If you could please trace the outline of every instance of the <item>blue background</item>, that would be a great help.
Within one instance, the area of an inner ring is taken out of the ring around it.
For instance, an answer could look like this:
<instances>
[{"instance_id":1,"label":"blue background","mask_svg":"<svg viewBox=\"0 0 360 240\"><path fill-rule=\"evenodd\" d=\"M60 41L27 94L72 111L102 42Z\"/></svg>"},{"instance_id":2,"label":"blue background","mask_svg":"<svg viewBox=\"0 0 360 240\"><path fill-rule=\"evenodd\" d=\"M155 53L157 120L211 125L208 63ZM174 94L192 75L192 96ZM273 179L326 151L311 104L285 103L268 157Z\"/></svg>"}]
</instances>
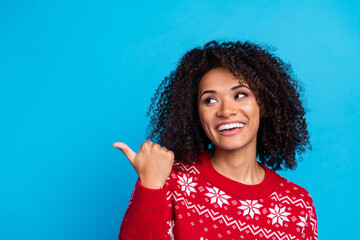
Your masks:
<instances>
[{"instance_id":1,"label":"blue background","mask_svg":"<svg viewBox=\"0 0 360 240\"><path fill-rule=\"evenodd\" d=\"M0 6L0 239L8 240L17 239L116 239L122 219L137 175L120 151L111 146L114 141L124 141L137 151L143 139L148 120L145 115L150 99L161 80L173 70L180 57L188 50L212 40L249 40L274 46L278 55L293 66L297 78L303 81L313 151L305 154L296 171L278 172L307 189L312 196L316 206L320 239L354 239L359 229L359 167L360 58L360 3L353 1L202 1L76 1L18 1L2 0Z\"/></svg>"}]
</instances>

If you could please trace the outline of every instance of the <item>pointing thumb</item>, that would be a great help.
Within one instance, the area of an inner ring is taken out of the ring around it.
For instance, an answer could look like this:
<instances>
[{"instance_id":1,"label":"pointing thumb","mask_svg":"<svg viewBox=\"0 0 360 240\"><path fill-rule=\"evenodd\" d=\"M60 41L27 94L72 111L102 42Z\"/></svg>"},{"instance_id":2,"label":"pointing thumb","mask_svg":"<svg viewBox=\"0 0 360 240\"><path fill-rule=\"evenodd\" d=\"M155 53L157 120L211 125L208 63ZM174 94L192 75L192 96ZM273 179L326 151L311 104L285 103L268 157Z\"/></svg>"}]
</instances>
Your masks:
<instances>
[{"instance_id":1,"label":"pointing thumb","mask_svg":"<svg viewBox=\"0 0 360 240\"><path fill-rule=\"evenodd\" d=\"M132 164L133 162L133 161L137 154L127 145L124 143L118 142L114 142L112 146L116 148L117 148L122 151L129 160Z\"/></svg>"}]
</instances>

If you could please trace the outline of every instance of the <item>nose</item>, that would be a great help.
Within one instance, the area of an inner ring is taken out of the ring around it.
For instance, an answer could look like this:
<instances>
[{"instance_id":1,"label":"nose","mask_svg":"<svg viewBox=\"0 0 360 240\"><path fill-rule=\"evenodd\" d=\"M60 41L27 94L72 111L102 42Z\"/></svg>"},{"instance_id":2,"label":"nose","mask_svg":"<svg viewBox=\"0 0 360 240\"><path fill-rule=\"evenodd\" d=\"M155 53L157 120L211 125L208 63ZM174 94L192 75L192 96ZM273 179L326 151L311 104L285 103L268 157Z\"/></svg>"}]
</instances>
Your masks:
<instances>
[{"instance_id":1,"label":"nose","mask_svg":"<svg viewBox=\"0 0 360 240\"><path fill-rule=\"evenodd\" d=\"M220 105L220 107L217 112L217 116L219 117L228 118L232 116L237 114L237 110L238 111L234 105L234 103L228 100L223 100Z\"/></svg>"}]
</instances>

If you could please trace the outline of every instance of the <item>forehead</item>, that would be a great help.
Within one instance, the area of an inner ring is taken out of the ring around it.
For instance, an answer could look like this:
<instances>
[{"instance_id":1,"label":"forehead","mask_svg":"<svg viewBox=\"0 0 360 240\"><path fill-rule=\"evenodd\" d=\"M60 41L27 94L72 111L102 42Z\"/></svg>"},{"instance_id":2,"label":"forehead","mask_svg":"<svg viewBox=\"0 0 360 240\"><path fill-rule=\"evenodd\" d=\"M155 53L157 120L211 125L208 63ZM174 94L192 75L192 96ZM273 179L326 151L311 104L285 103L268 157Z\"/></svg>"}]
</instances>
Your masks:
<instances>
[{"instance_id":1,"label":"forehead","mask_svg":"<svg viewBox=\"0 0 360 240\"><path fill-rule=\"evenodd\" d=\"M248 85L245 80L240 78L240 79L234 77L229 71L224 68L218 67L220 68L214 68L207 72L201 79L199 85L199 92L208 89L206 88L226 89L230 88L236 85L242 84L248 87Z\"/></svg>"}]
</instances>

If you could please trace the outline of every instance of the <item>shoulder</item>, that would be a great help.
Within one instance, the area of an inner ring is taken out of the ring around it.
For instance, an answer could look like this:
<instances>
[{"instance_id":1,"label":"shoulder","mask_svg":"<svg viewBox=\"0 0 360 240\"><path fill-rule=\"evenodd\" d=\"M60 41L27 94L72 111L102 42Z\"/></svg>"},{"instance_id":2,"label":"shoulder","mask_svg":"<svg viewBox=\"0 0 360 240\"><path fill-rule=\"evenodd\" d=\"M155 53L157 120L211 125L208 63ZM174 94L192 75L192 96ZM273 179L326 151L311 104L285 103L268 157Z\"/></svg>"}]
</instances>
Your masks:
<instances>
[{"instance_id":1,"label":"shoulder","mask_svg":"<svg viewBox=\"0 0 360 240\"><path fill-rule=\"evenodd\" d=\"M175 161L173 165L172 170L167 180L167 185L171 187L171 186L180 182L184 182L189 183L191 182L200 175L200 173L197 167L197 163L193 163L189 164L182 163L176 160Z\"/></svg>"},{"instance_id":2,"label":"shoulder","mask_svg":"<svg viewBox=\"0 0 360 240\"><path fill-rule=\"evenodd\" d=\"M280 174L274 173L278 176L279 180L279 184L275 192L271 195L278 200L283 200L296 205L300 205L306 208L310 211L314 211L314 203L312 198L309 192L303 187L279 175Z\"/></svg>"},{"instance_id":3,"label":"shoulder","mask_svg":"<svg viewBox=\"0 0 360 240\"><path fill-rule=\"evenodd\" d=\"M175 160L171 173L171 174L180 175L186 174L195 175L200 174L200 173L197 166L199 164L195 162L191 163L182 163Z\"/></svg>"}]
</instances>

